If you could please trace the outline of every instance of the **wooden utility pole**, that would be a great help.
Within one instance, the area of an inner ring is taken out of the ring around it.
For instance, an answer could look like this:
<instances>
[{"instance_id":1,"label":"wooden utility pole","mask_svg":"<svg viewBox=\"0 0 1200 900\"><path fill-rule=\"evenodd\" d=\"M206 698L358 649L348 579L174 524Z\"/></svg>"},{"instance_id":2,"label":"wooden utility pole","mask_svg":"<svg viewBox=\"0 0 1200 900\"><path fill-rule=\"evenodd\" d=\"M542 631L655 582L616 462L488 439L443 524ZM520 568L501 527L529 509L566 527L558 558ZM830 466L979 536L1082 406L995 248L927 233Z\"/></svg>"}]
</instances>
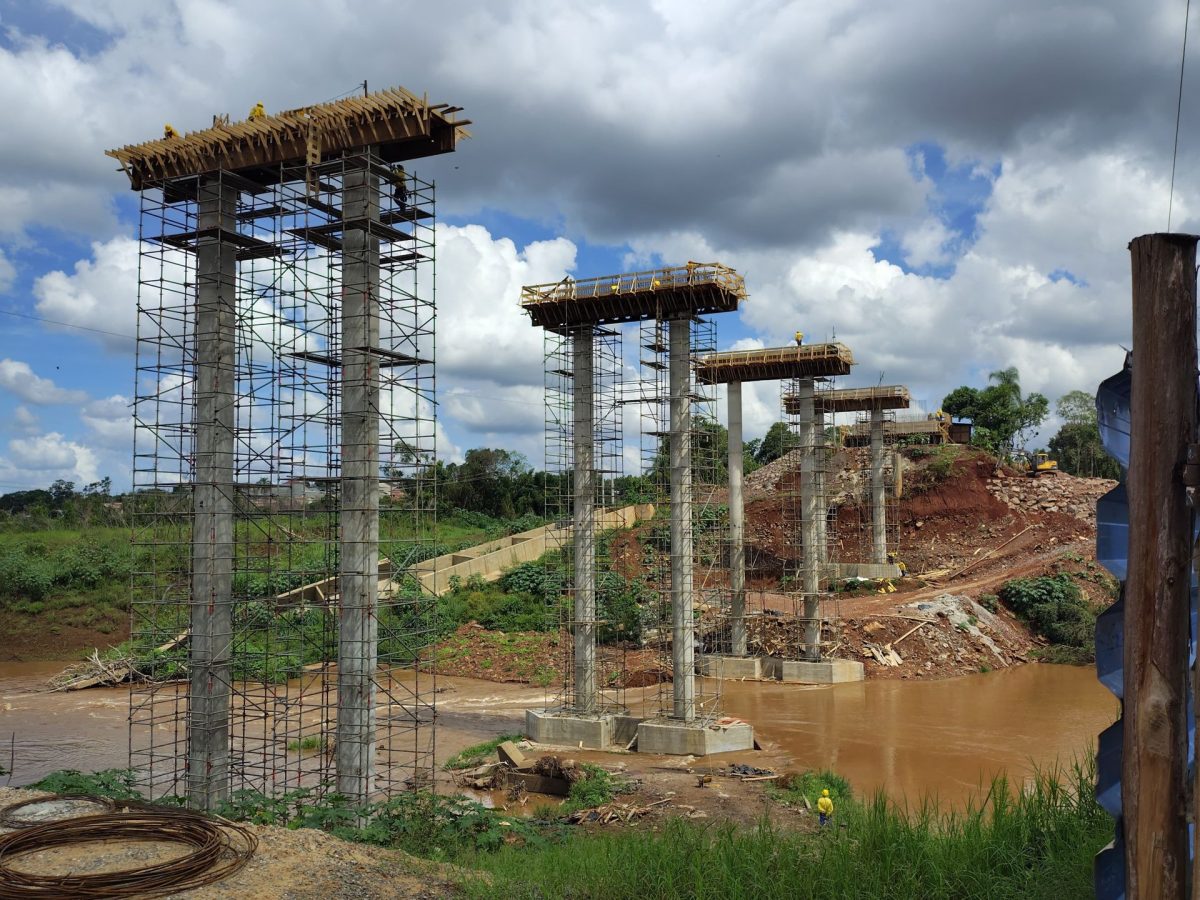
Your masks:
<instances>
[{"instance_id":1,"label":"wooden utility pole","mask_svg":"<svg viewBox=\"0 0 1200 900\"><path fill-rule=\"evenodd\" d=\"M1188 681L1189 604L1192 513L1184 490L1189 448L1197 439L1196 235L1152 234L1132 240L1133 346L1130 464L1128 474L1129 550L1124 629L1124 730L1122 801L1126 846L1127 898L1186 898L1188 877L1187 740L1186 704Z\"/></svg>"}]
</instances>

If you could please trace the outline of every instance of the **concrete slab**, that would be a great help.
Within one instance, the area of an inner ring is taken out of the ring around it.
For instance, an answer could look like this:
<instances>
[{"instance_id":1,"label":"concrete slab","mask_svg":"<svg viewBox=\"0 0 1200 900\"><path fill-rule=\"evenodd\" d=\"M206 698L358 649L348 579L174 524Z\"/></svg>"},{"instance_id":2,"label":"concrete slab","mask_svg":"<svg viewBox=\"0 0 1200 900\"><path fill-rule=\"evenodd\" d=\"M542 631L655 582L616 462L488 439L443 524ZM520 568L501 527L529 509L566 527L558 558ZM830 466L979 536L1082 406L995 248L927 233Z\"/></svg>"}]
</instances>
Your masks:
<instances>
[{"instance_id":1,"label":"concrete slab","mask_svg":"<svg viewBox=\"0 0 1200 900\"><path fill-rule=\"evenodd\" d=\"M686 755L701 756L724 752L754 749L753 727L745 723L706 726L665 720L643 721L638 727L638 752L671 755Z\"/></svg>"},{"instance_id":2,"label":"concrete slab","mask_svg":"<svg viewBox=\"0 0 1200 900\"><path fill-rule=\"evenodd\" d=\"M759 679L763 677L762 664L762 657L740 657L711 654L697 657L697 669L699 674L705 676L726 679Z\"/></svg>"},{"instance_id":3,"label":"concrete slab","mask_svg":"<svg viewBox=\"0 0 1200 900\"><path fill-rule=\"evenodd\" d=\"M608 749L613 742L613 719L612 715L582 716L546 710L528 709L526 713L526 734L535 743L575 747L582 746L588 749Z\"/></svg>"},{"instance_id":4,"label":"concrete slab","mask_svg":"<svg viewBox=\"0 0 1200 900\"><path fill-rule=\"evenodd\" d=\"M865 669L861 662L844 659L828 659L815 661L776 660L780 681L792 683L815 684L834 684L863 681L865 677Z\"/></svg>"}]
</instances>

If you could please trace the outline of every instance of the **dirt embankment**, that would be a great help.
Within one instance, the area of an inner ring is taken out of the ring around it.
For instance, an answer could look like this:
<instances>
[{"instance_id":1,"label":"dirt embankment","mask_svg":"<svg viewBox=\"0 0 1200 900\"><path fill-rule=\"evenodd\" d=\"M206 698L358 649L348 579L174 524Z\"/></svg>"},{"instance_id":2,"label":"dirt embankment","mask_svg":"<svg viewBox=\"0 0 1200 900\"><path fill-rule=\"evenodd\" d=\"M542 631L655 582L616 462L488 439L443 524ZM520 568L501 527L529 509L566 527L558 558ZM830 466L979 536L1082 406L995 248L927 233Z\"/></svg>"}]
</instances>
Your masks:
<instances>
[{"instance_id":1,"label":"dirt embankment","mask_svg":"<svg viewBox=\"0 0 1200 900\"><path fill-rule=\"evenodd\" d=\"M890 503L891 540L911 575L894 583L894 593L873 584L856 591L836 594L822 604L826 652L863 661L870 678L937 678L1016 665L1029 661L1040 640L991 596L1009 579L1066 571L1096 604L1108 602L1101 571L1094 562L1095 503L1115 482L1062 475L1033 478L998 468L989 456L963 447L934 453L917 448L902 460L904 494ZM752 652L778 655L780 648L794 648L798 599L788 581L798 530L797 473L787 456L747 477L746 551ZM532 667L544 683L555 683L569 659L569 635L499 636L468 627L438 649L440 671L504 681L537 681L524 674ZM870 560L870 521L862 475L866 450L840 451L828 479L831 556L840 562ZM614 571L656 583L666 575L665 553L650 523L617 535L609 547ZM599 648L602 684L627 687L670 678L669 653L630 647ZM720 609L700 604L702 646L721 644ZM728 571L720 563L696 569L697 591L728 584Z\"/></svg>"}]
</instances>

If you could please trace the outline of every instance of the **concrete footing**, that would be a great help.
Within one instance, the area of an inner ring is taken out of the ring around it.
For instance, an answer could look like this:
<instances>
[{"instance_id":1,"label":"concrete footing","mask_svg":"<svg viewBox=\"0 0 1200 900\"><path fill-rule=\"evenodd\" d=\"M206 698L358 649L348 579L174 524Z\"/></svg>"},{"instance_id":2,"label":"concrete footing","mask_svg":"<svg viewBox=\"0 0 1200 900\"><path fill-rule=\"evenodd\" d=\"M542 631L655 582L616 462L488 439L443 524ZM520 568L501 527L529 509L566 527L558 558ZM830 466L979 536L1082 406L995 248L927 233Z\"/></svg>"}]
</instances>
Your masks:
<instances>
[{"instance_id":1,"label":"concrete footing","mask_svg":"<svg viewBox=\"0 0 1200 900\"><path fill-rule=\"evenodd\" d=\"M753 727L745 723L704 726L698 723L685 723L666 720L643 721L638 727L638 752L668 755L684 755L701 756L730 751L749 750L754 748Z\"/></svg>"},{"instance_id":2,"label":"concrete footing","mask_svg":"<svg viewBox=\"0 0 1200 900\"><path fill-rule=\"evenodd\" d=\"M545 710L531 710L526 710L526 733L534 743L576 747L581 745L587 749L607 750L613 744L616 731L613 715L584 716ZM626 726L624 733L628 732L632 737L632 731Z\"/></svg>"},{"instance_id":3,"label":"concrete footing","mask_svg":"<svg viewBox=\"0 0 1200 900\"><path fill-rule=\"evenodd\" d=\"M834 684L863 681L865 677L865 669L861 662L844 659L827 659L816 661L772 660L774 672L781 681L791 683L816 684Z\"/></svg>"},{"instance_id":4,"label":"concrete footing","mask_svg":"<svg viewBox=\"0 0 1200 900\"><path fill-rule=\"evenodd\" d=\"M697 656L697 668L700 675L710 677L726 679L759 679L764 677L763 666L763 661L762 657L714 655L710 654Z\"/></svg>"},{"instance_id":5,"label":"concrete footing","mask_svg":"<svg viewBox=\"0 0 1200 900\"><path fill-rule=\"evenodd\" d=\"M832 567L832 574L835 580L855 578L878 579L888 578L893 579L899 578L901 574L899 567L893 564L845 563L835 563Z\"/></svg>"}]
</instances>

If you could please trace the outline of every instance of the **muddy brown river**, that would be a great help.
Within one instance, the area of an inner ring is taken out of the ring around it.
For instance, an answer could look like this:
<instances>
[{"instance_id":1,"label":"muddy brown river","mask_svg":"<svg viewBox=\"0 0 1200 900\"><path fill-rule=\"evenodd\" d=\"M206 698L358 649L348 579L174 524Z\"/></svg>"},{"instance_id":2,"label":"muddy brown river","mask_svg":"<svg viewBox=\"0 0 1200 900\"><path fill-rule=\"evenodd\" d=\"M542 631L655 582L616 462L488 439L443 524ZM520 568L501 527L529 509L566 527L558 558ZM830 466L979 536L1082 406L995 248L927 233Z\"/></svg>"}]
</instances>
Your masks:
<instances>
[{"instance_id":1,"label":"muddy brown river","mask_svg":"<svg viewBox=\"0 0 1200 900\"><path fill-rule=\"evenodd\" d=\"M829 768L847 777L860 793L881 787L899 800L934 795L942 805L958 805L994 775L1006 771L1013 780L1027 779L1036 768L1068 761L1095 746L1096 735L1117 716L1117 701L1097 683L1092 668L1030 665L1007 670L936 681L881 680L830 687L809 687L749 682L727 682L723 694L724 712L754 723L760 743L791 755L796 768ZM126 690L96 689L67 694L46 692L44 680L61 669L61 663L0 663L0 765L7 769L13 759L12 785L27 784L58 768L100 769L127 765ZM439 678L439 758L445 758L468 744L523 724L523 708L544 705L542 689L457 678Z\"/></svg>"}]
</instances>

